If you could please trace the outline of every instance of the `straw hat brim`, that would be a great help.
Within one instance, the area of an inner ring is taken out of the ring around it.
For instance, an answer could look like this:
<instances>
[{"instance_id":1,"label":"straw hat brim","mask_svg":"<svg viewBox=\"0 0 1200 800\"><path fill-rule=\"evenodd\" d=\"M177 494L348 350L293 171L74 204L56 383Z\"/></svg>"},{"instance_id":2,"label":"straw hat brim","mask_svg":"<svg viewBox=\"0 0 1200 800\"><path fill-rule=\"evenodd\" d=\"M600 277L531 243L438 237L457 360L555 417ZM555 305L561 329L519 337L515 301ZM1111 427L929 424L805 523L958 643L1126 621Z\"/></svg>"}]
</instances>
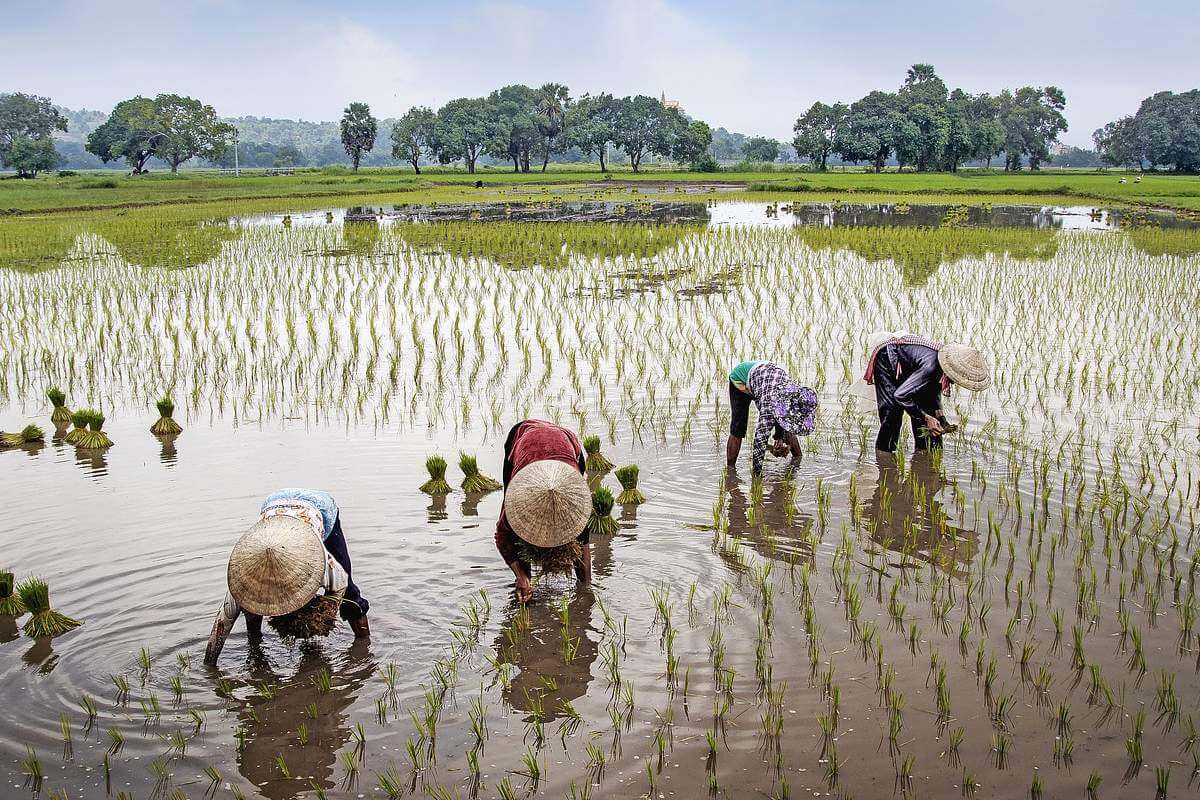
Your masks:
<instances>
[{"instance_id":1,"label":"straw hat brim","mask_svg":"<svg viewBox=\"0 0 1200 800\"><path fill-rule=\"evenodd\" d=\"M259 616L275 616L291 613L302 607L313 598L324 583L326 557L323 543L315 530L301 520L285 515L277 515L260 520L235 544L229 560L227 580L230 593L242 609Z\"/></svg>"},{"instance_id":2,"label":"straw hat brim","mask_svg":"<svg viewBox=\"0 0 1200 800\"><path fill-rule=\"evenodd\" d=\"M981 391L987 389L992 383L991 369L986 359L979 350L962 344L951 343L942 346L938 353L938 361L943 371L953 383L972 391Z\"/></svg>"},{"instance_id":3,"label":"straw hat brim","mask_svg":"<svg viewBox=\"0 0 1200 800\"><path fill-rule=\"evenodd\" d=\"M542 460L527 465L512 477L505 495L504 508L507 519L517 536L532 545L544 548L557 547L577 538L587 523L592 508L591 495L586 479L576 468L562 461Z\"/></svg>"}]
</instances>

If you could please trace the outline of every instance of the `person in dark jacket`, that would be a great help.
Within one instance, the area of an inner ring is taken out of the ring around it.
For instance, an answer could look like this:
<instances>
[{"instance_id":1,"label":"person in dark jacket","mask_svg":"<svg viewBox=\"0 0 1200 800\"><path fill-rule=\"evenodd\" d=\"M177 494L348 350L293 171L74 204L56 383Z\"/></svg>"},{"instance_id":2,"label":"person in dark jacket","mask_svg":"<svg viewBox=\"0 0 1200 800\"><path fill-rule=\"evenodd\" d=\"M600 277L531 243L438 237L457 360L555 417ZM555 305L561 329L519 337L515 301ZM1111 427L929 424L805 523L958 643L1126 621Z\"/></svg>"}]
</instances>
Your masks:
<instances>
[{"instance_id":1,"label":"person in dark jacket","mask_svg":"<svg viewBox=\"0 0 1200 800\"><path fill-rule=\"evenodd\" d=\"M505 495L495 534L496 549L514 574L517 600L524 603L532 597L531 564L521 556L518 539L537 549L546 550L560 547L576 540L580 547L580 555L574 566L575 575L583 584L591 581L591 559L589 538L585 528L592 509L591 493L585 477L585 454L576 435L571 431L553 423L539 420L525 420L514 426L507 436L502 477Z\"/></svg>"},{"instance_id":2,"label":"person in dark jacket","mask_svg":"<svg viewBox=\"0 0 1200 800\"><path fill-rule=\"evenodd\" d=\"M896 452L904 414L909 416L916 450L926 450L940 446L940 437L954 428L946 419L941 406L941 397L948 395L951 385L959 385L972 391L982 391L991 385L991 368L980 351L965 345L952 343L944 344L921 336L905 335L886 339L874 347L869 357L864 382L874 385L880 423L875 449L886 452Z\"/></svg>"}]
</instances>

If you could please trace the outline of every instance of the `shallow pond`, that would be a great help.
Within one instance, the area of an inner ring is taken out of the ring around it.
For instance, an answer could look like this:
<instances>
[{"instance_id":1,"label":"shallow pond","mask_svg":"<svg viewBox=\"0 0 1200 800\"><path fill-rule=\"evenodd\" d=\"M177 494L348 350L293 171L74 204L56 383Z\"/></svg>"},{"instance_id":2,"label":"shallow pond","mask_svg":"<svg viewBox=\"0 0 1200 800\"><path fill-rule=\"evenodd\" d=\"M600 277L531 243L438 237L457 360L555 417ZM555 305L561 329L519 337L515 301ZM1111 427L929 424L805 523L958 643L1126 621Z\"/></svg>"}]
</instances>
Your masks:
<instances>
[{"instance_id":1,"label":"shallow pond","mask_svg":"<svg viewBox=\"0 0 1200 800\"><path fill-rule=\"evenodd\" d=\"M43 424L45 443L0 452L5 518L1 552L18 577L45 576L53 606L84 625L53 640L25 638L19 620L0 618L0 774L5 796L317 796L550 797L843 796L1028 797L1036 782L1050 796L1152 796L1164 780L1173 794L1195 785L1194 730L1200 661L1194 629L1197 552L1200 262L1190 230L1071 231L1074 212L1039 210L1050 222L1023 228L736 224L755 207L716 204L702 220L667 226L454 221L341 224L341 210L211 227L197 238L144 237L138 220L81 228L53 270L0 272L0 429ZM476 453L485 472L498 474L507 427L531 415L600 435L609 460L640 465L646 505L616 510L620 533L595 543L595 585L544 577L524 611L511 601L510 576L491 543L501 496L429 498L418 491L428 454ZM355 643L344 626L326 640L289 645L267 630L259 647L235 630L215 671L200 664L231 546L269 492L287 484L329 489L340 503L356 579L371 602L372 640ZM955 394L947 408L963 425L939 459L877 459L872 419L855 414L845 388L860 371L870 331L903 328L976 343L992 357L996 387L981 395ZM749 482L746 445L738 471L724 469L728 367L747 357L775 359L820 394L818 426L799 465L771 459L761 486ZM103 408L112 449L81 451L53 435L45 389L61 385L70 405ZM184 434L168 441L148 433L160 395L172 393Z\"/></svg>"}]
</instances>

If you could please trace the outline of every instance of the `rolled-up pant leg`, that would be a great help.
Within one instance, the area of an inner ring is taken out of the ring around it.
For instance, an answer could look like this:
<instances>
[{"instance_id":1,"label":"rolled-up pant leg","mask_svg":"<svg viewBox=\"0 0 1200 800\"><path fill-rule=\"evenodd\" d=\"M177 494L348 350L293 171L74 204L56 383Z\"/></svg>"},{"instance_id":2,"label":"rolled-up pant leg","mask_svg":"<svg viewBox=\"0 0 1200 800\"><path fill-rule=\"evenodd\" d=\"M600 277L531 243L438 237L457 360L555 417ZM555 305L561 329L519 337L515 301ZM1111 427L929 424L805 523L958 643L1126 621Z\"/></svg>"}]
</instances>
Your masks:
<instances>
[{"instance_id":1,"label":"rolled-up pant leg","mask_svg":"<svg viewBox=\"0 0 1200 800\"><path fill-rule=\"evenodd\" d=\"M348 621L356 619L365 615L369 609L369 603L353 580L350 557L340 523L340 513L330 535L325 541L325 549L345 571L347 575L348 585L340 611L341 617Z\"/></svg>"}]
</instances>

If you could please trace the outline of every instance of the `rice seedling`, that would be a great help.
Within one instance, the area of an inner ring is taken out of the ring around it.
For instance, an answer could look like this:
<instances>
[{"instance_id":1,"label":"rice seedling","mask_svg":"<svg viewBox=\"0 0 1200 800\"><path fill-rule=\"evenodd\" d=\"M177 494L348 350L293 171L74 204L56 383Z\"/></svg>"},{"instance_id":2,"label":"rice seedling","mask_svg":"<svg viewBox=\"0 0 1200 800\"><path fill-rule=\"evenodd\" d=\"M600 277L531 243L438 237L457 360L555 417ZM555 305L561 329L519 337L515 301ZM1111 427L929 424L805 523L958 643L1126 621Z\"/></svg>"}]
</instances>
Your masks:
<instances>
[{"instance_id":1,"label":"rice seedling","mask_svg":"<svg viewBox=\"0 0 1200 800\"><path fill-rule=\"evenodd\" d=\"M35 794L40 790L41 784L45 777L45 773L38 757L34 749L30 746L26 744L26 755L22 762L22 772L27 776L27 783L32 783Z\"/></svg>"},{"instance_id":2,"label":"rice seedling","mask_svg":"<svg viewBox=\"0 0 1200 800\"><path fill-rule=\"evenodd\" d=\"M24 623L23 630L26 636L33 638L58 636L79 627L82 623L52 609L49 600L49 586L44 580L37 578L29 578L17 586L17 592L22 603L32 616Z\"/></svg>"},{"instance_id":3,"label":"rice seedling","mask_svg":"<svg viewBox=\"0 0 1200 800\"><path fill-rule=\"evenodd\" d=\"M600 452L601 448L600 437L595 435L584 436L582 442L585 452L585 468L590 473L606 473L612 470L615 465Z\"/></svg>"},{"instance_id":4,"label":"rice seedling","mask_svg":"<svg viewBox=\"0 0 1200 800\"><path fill-rule=\"evenodd\" d=\"M176 403L168 396L164 396L155 402L160 418L151 426L150 431L154 436L174 436L182 433L182 428L173 418Z\"/></svg>"},{"instance_id":5,"label":"rice seedling","mask_svg":"<svg viewBox=\"0 0 1200 800\"><path fill-rule=\"evenodd\" d=\"M616 502L622 505L640 505L646 501L645 495L638 489L639 469L637 465L628 465L616 469L615 474L623 489L616 498Z\"/></svg>"},{"instance_id":6,"label":"rice seedling","mask_svg":"<svg viewBox=\"0 0 1200 800\"><path fill-rule=\"evenodd\" d=\"M426 459L425 465L430 477L419 489L423 492L434 496L450 494L452 490L445 478L447 467L445 459L438 455L433 455Z\"/></svg>"},{"instance_id":7,"label":"rice seedling","mask_svg":"<svg viewBox=\"0 0 1200 800\"><path fill-rule=\"evenodd\" d=\"M607 487L600 486L592 492L592 498L593 510L585 528L589 535L601 536L602 535L609 536L614 534L619 530L619 526L615 519L611 516L614 500L612 493Z\"/></svg>"},{"instance_id":8,"label":"rice seedling","mask_svg":"<svg viewBox=\"0 0 1200 800\"><path fill-rule=\"evenodd\" d=\"M464 475L462 488L466 493L485 494L500 489L502 484L495 479L481 473L475 454L460 453L459 465Z\"/></svg>"},{"instance_id":9,"label":"rice seedling","mask_svg":"<svg viewBox=\"0 0 1200 800\"><path fill-rule=\"evenodd\" d=\"M20 431L9 433L0 433L0 448L9 447L18 447L35 443L40 442L44 440L44 433L42 429L34 424L29 424Z\"/></svg>"},{"instance_id":10,"label":"rice seedling","mask_svg":"<svg viewBox=\"0 0 1200 800\"><path fill-rule=\"evenodd\" d=\"M1086 786L1088 800L1098 800L1099 796L1099 788L1103 781L1102 777L1097 770L1093 770L1090 774Z\"/></svg>"},{"instance_id":11,"label":"rice seedling","mask_svg":"<svg viewBox=\"0 0 1200 800\"><path fill-rule=\"evenodd\" d=\"M85 409L82 413L86 414L87 429L82 432L74 443L80 448L86 450L103 450L113 446L113 442L102 429L105 421L105 415L100 411L93 409ZM73 422L77 421L73 416Z\"/></svg>"},{"instance_id":12,"label":"rice seedling","mask_svg":"<svg viewBox=\"0 0 1200 800\"><path fill-rule=\"evenodd\" d=\"M66 405L66 396L64 392L57 387L52 387L47 390L46 394L52 405L53 409L51 417L52 424L57 428L62 428L70 424L71 420L71 411Z\"/></svg>"},{"instance_id":13,"label":"rice seedling","mask_svg":"<svg viewBox=\"0 0 1200 800\"><path fill-rule=\"evenodd\" d=\"M15 590L15 577L12 571L0 571L0 615L6 615L17 617L24 615L27 609L19 594Z\"/></svg>"}]
</instances>

